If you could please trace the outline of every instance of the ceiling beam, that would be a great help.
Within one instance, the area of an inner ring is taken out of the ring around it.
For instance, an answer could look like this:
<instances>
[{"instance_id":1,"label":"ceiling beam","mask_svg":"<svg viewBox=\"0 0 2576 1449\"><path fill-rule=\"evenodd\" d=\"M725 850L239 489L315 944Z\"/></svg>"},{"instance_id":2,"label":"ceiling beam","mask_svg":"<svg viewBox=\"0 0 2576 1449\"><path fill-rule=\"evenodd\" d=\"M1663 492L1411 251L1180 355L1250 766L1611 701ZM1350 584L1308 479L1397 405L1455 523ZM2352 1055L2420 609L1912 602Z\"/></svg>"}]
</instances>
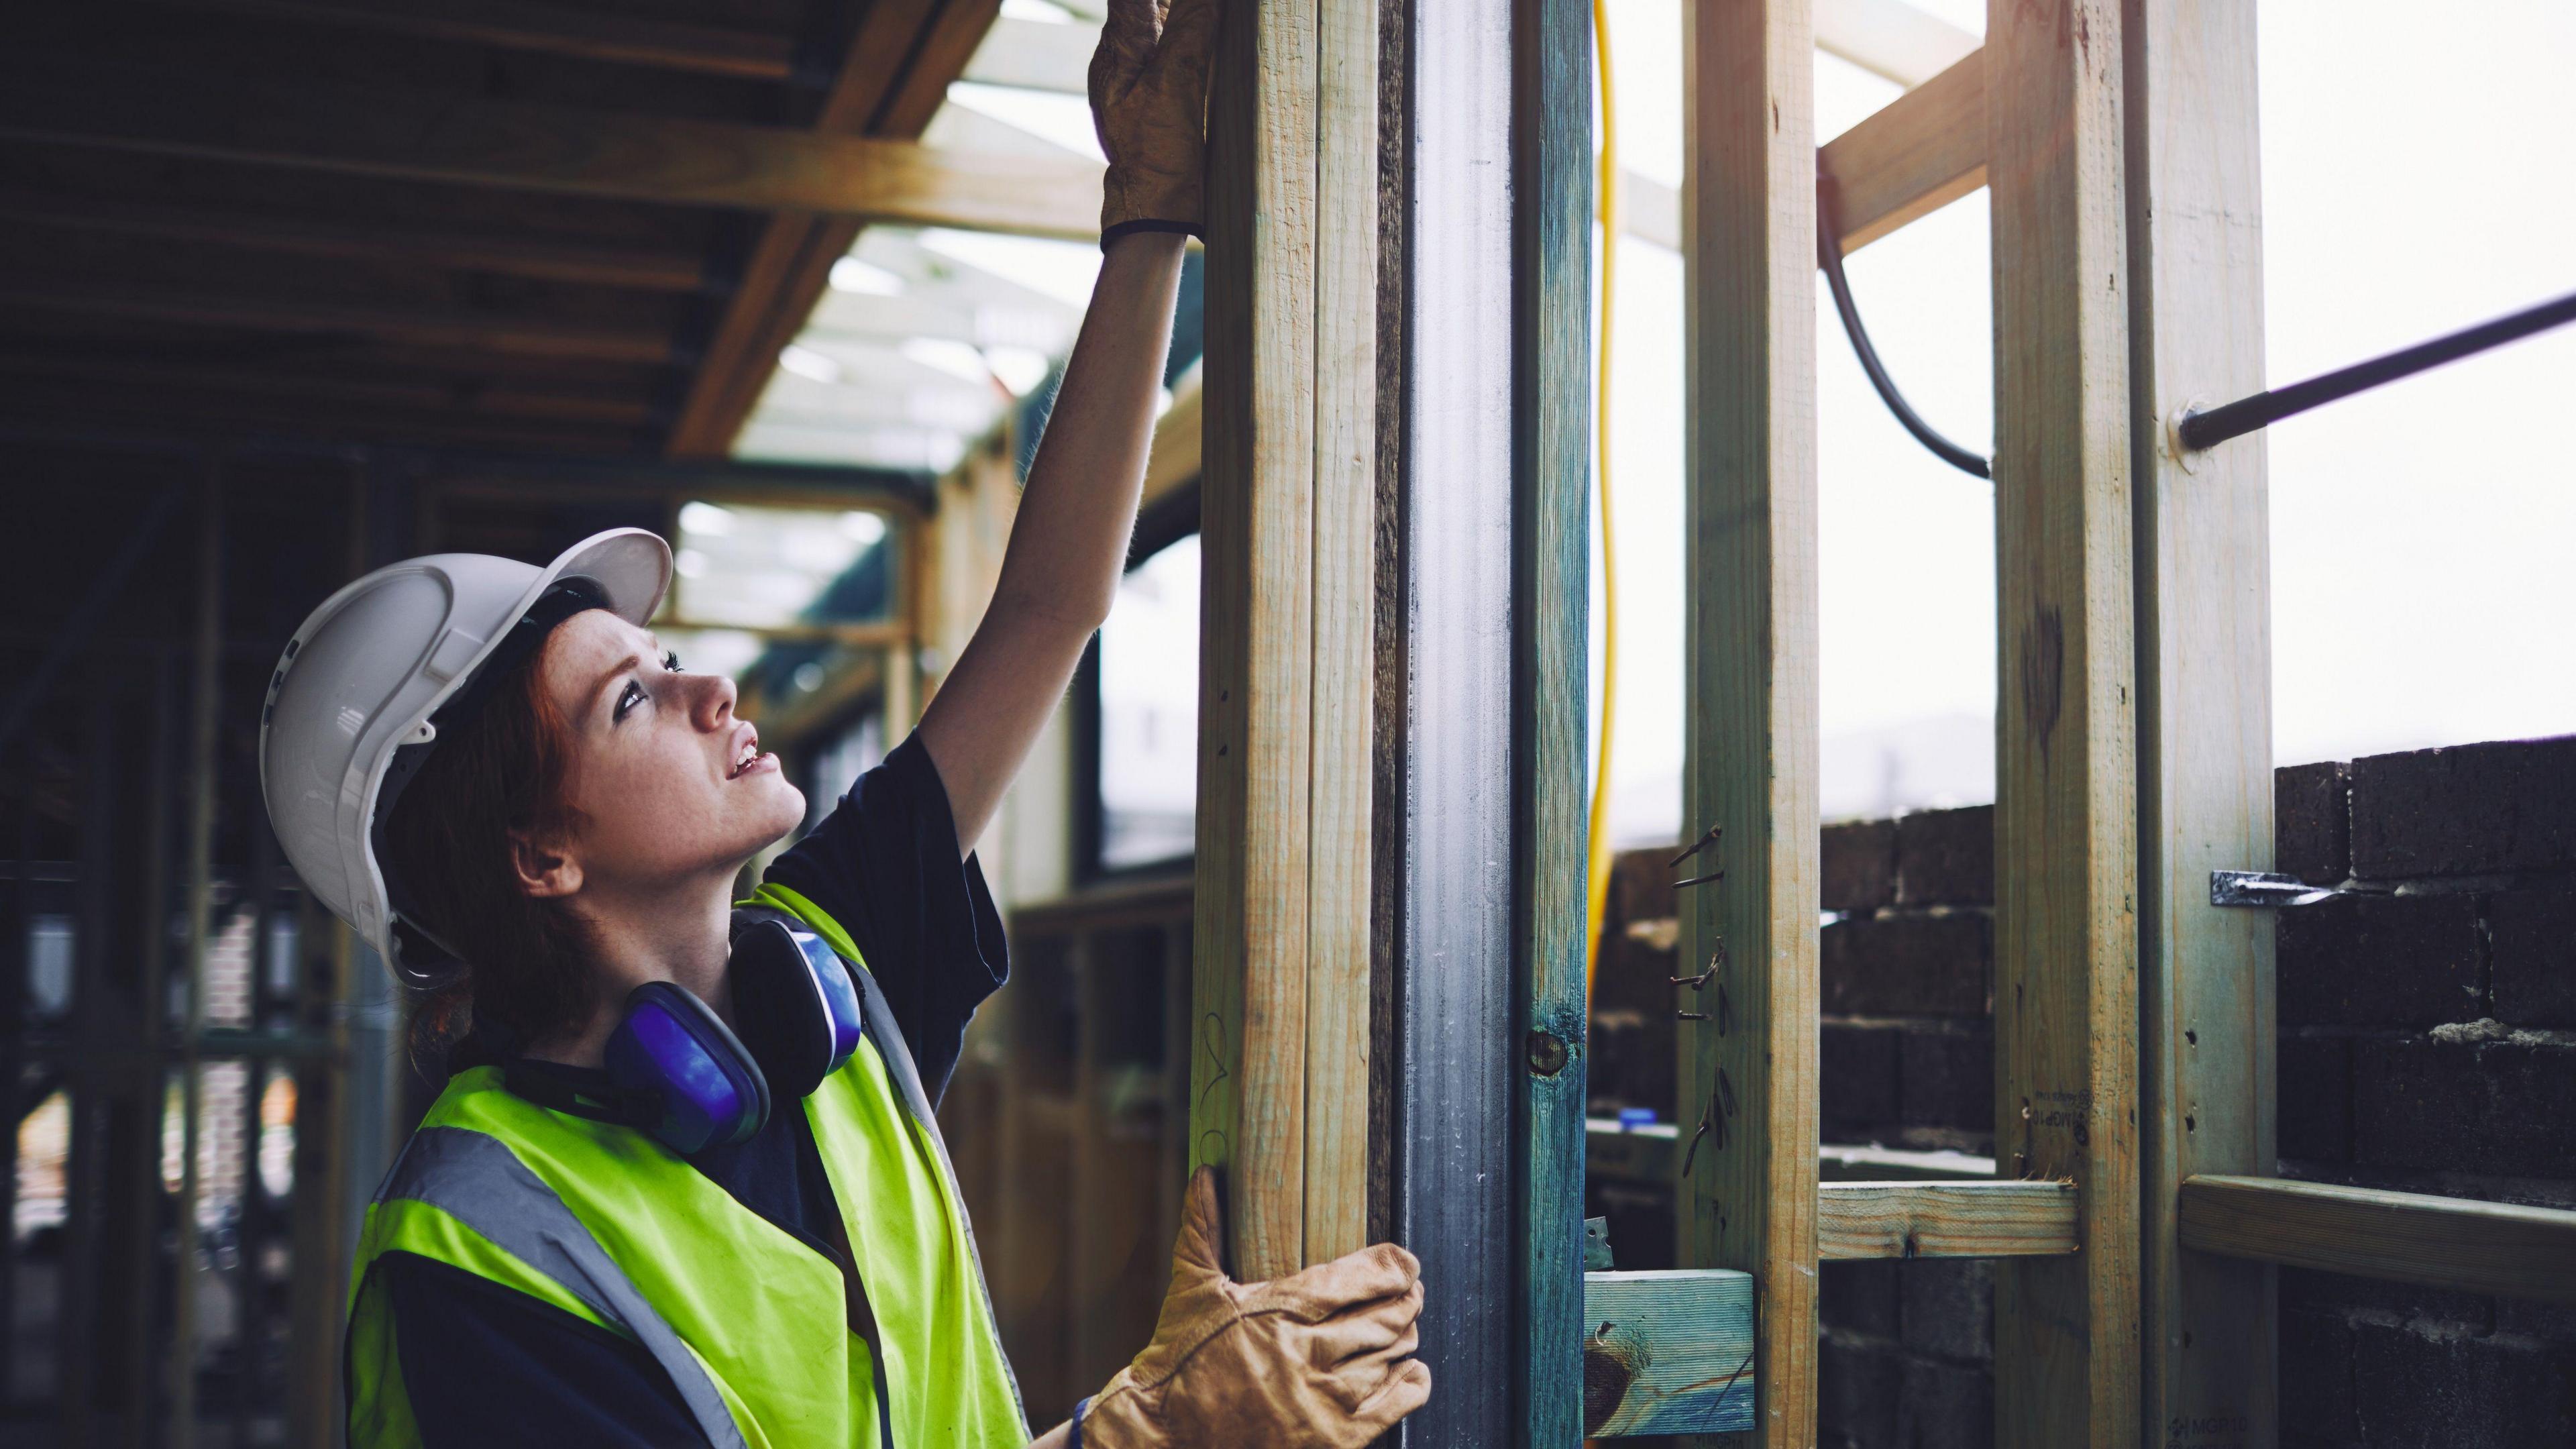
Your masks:
<instances>
[{"instance_id":1,"label":"ceiling beam","mask_svg":"<svg viewBox=\"0 0 2576 1449\"><path fill-rule=\"evenodd\" d=\"M780 215L771 218L742 273L742 283L716 326L665 447L672 456L713 456L727 451L755 404L780 351L796 334L827 286L832 264L849 251L865 218ZM919 136L991 29L1000 0L877 0L846 54L818 126L823 130L866 131L882 144L904 144ZM1087 186L1057 204L1081 207L1088 220L1074 235L1097 235L1097 166L1071 158L1027 157L1028 165L1080 170ZM875 57L905 52L890 47L899 29L914 60L899 78Z\"/></svg>"},{"instance_id":2,"label":"ceiling beam","mask_svg":"<svg viewBox=\"0 0 2576 1449\"><path fill-rule=\"evenodd\" d=\"M164 0L186 8L324 24L371 28L403 34L744 79L786 81L794 74L794 44L790 37L725 26L703 25L510 0Z\"/></svg>"},{"instance_id":3,"label":"ceiling beam","mask_svg":"<svg viewBox=\"0 0 2576 1449\"><path fill-rule=\"evenodd\" d=\"M481 380L390 379L224 368L184 368L109 357L70 357L50 353L0 353L0 376L97 382L137 397L160 395L248 395L464 416L527 419L641 428L658 422L657 410L648 399L625 394L538 389Z\"/></svg>"},{"instance_id":4,"label":"ceiling beam","mask_svg":"<svg viewBox=\"0 0 2576 1449\"><path fill-rule=\"evenodd\" d=\"M550 192L1071 237L1096 236L1100 165L1076 157L994 156L938 150L910 142L469 97L412 88L319 83L273 88L222 77L79 67L20 52L0 65L0 136L44 142Z\"/></svg>"},{"instance_id":5,"label":"ceiling beam","mask_svg":"<svg viewBox=\"0 0 2576 1449\"><path fill-rule=\"evenodd\" d=\"M534 239L523 236L413 228L382 223L350 225L283 216L215 211L133 202L110 197L0 190L0 221L313 256L415 262L443 268L663 293L695 293L719 290L703 259L693 253L595 243Z\"/></svg>"},{"instance_id":6,"label":"ceiling beam","mask_svg":"<svg viewBox=\"0 0 2576 1449\"><path fill-rule=\"evenodd\" d=\"M435 347L451 347L543 358L657 364L683 361L670 337L655 329L463 312L417 312L308 303L287 299L208 296L184 291L118 291L51 284L31 285L22 280L0 288L0 307L256 331L377 338Z\"/></svg>"}]
</instances>

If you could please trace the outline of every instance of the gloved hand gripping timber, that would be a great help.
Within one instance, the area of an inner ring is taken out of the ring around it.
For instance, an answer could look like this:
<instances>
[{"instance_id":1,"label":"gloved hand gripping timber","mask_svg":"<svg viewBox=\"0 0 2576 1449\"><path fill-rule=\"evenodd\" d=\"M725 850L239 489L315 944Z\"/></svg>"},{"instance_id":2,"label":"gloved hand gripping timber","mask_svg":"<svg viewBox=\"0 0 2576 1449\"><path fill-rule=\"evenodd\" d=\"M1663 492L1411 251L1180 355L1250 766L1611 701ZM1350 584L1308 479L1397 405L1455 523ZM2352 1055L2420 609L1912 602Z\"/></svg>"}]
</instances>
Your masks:
<instances>
[{"instance_id":1,"label":"gloved hand gripping timber","mask_svg":"<svg viewBox=\"0 0 2576 1449\"><path fill-rule=\"evenodd\" d=\"M1119 236L1138 231L1180 232L1204 238L1204 160L1205 114L1216 17L1215 0L1111 0L1102 34L1088 73L1088 89L1098 135L1109 164L1103 185L1102 242L1104 249Z\"/></svg>"},{"instance_id":2,"label":"gloved hand gripping timber","mask_svg":"<svg viewBox=\"0 0 2576 1449\"><path fill-rule=\"evenodd\" d=\"M1080 1420L1081 1442L1089 1449L1184 1449L1223 1444L1257 1444L1292 1449L1361 1449L1428 1399L1428 1366L1408 1357L1418 1346L1417 1318L1422 1300L1418 1260L1399 1245L1380 1244L1266 1283L1235 1283L1219 1264L1223 1231L1213 1172L1202 1166L1189 1184L1183 1228L1175 1246L1172 1279L1152 1343L1094 1399Z\"/></svg>"}]
</instances>

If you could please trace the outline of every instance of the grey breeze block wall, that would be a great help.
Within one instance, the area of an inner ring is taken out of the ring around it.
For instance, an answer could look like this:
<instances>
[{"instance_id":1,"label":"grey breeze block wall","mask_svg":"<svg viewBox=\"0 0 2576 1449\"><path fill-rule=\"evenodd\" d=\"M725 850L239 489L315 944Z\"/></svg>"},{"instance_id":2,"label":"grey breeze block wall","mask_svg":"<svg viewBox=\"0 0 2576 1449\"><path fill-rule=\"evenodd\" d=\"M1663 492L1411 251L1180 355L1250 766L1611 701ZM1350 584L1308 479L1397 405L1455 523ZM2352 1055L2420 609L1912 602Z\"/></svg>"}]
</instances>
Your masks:
<instances>
[{"instance_id":1,"label":"grey breeze block wall","mask_svg":"<svg viewBox=\"0 0 2576 1449\"><path fill-rule=\"evenodd\" d=\"M2576 737L2455 747L2285 768L2276 773L2277 867L2319 884L2353 884L2395 894L2278 912L2280 1169L2290 1177L2576 1209ZM1821 837L1822 944L1821 1109L1827 1142L1992 1151L1991 808L1978 807L1831 825ZM2290 1449L2576 1446L2576 1309L2284 1269L2280 1276L2282 1443ZM1991 1444L1991 1271L1981 1261L1826 1264L1820 1384L1823 1442L1834 1449L1940 1449ZM1595 1114L1644 1105L1673 1117L1673 933L1668 850L1623 855L1604 924L1590 1069ZM1670 1188L1617 1180L1594 1183L1588 1212L1608 1215L1621 1268L1670 1266Z\"/></svg>"}]
</instances>

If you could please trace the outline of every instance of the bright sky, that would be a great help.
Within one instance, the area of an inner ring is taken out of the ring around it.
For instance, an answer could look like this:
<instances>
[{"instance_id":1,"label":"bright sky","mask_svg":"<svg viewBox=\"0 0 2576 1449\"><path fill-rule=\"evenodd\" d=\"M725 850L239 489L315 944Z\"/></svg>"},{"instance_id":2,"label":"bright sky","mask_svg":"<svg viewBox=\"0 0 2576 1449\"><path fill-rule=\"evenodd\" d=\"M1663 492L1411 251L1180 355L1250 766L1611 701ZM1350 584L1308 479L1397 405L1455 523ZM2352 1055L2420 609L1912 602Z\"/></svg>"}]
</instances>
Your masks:
<instances>
[{"instance_id":1,"label":"bright sky","mask_svg":"<svg viewBox=\"0 0 2576 1449\"><path fill-rule=\"evenodd\" d=\"M2275 754L2281 764L2429 745L2576 731L2576 673L2558 636L2576 623L2576 475L2561 419L2576 372L2574 328L2341 403L2271 429ZM2576 289L2576 171L2563 158L2576 129L2576 5L2563 0L2469 0L2434 11L2398 0L2262 0L2261 68L2269 376L2282 384ZM1819 281L1823 790L1827 817L1991 798L1990 722L1995 690L1991 491L1929 456L1887 416L1853 359ZM1681 270L1678 256L1632 239L1621 242L1613 382L1613 474L1624 625L1613 832L1625 841L1674 837L1681 749ZM1900 387L1934 425L1979 452L1991 445L1992 381L1986 202L1981 192L1854 255L1847 267L1865 322ZM1680 182L1679 0L1610 0L1623 163L1676 186ZM1818 136L1830 138L1895 96L1896 86L1823 55L1817 60ZM1915 0L1920 8L1981 33L1984 7L1972 0Z\"/></svg>"}]
</instances>

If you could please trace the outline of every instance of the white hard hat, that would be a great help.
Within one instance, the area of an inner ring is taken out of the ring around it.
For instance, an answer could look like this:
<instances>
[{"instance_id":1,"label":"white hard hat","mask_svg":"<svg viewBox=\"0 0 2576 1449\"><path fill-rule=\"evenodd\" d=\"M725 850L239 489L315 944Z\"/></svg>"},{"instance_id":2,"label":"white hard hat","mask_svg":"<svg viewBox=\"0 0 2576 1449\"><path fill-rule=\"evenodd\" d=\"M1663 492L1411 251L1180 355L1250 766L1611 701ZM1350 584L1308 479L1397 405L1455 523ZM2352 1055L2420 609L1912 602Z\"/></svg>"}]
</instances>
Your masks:
<instances>
[{"instance_id":1,"label":"white hard hat","mask_svg":"<svg viewBox=\"0 0 2576 1449\"><path fill-rule=\"evenodd\" d=\"M396 907L374 849L380 798L400 750L432 744L438 733L431 717L463 692L523 621L539 636L557 618L531 619L531 611L562 580L588 581L580 596L642 626L659 606L673 570L668 545L649 531L629 528L600 533L576 545L542 569L502 557L474 554L432 554L377 569L336 592L310 614L284 648L263 704L259 758L264 799L279 843L307 888L407 978L428 980L442 961L418 958L435 954L395 936ZM428 751L411 748L401 774L405 780Z\"/></svg>"}]
</instances>

